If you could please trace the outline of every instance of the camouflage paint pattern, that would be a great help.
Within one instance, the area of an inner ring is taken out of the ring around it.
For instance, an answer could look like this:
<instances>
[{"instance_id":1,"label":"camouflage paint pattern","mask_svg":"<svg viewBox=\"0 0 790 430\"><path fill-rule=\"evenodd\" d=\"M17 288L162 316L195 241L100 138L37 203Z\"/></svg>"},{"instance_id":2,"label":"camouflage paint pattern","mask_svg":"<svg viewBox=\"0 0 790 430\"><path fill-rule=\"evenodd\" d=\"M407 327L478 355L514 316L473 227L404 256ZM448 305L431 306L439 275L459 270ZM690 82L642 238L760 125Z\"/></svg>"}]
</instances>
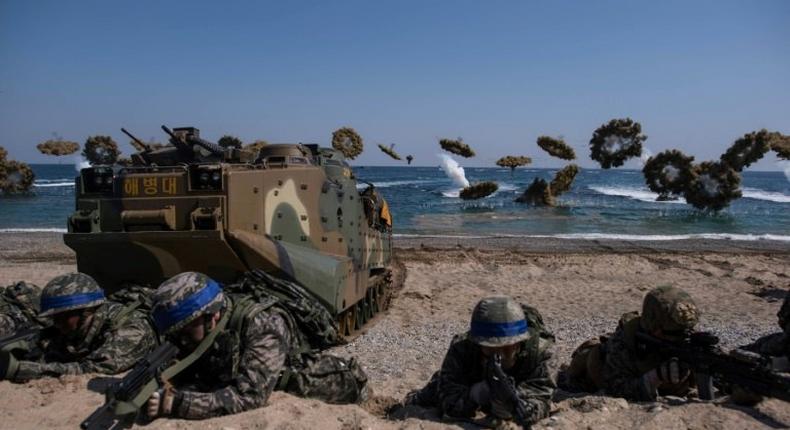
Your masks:
<instances>
[{"instance_id":1,"label":"camouflage paint pattern","mask_svg":"<svg viewBox=\"0 0 790 430\"><path fill-rule=\"evenodd\" d=\"M761 337L754 342L741 348L751 352L755 352L764 356L780 357L784 356L790 359L790 293L786 294L782 305L777 313L778 323L780 327L783 331Z\"/></svg>"},{"instance_id":2,"label":"camouflage paint pattern","mask_svg":"<svg viewBox=\"0 0 790 430\"><path fill-rule=\"evenodd\" d=\"M288 315L272 308L266 310L255 305L245 317L245 323L240 334L227 329L218 335L206 353L172 381L175 393L173 416L188 419L200 419L236 413L263 406L274 389L282 388L291 393L337 403L356 402L362 395L365 387L366 377L355 361L311 353L303 354L298 353L301 340L294 323ZM226 298L225 312L233 312L232 300ZM290 375L286 381L281 380L282 375Z\"/></svg>"},{"instance_id":3,"label":"camouflage paint pattern","mask_svg":"<svg viewBox=\"0 0 790 430\"><path fill-rule=\"evenodd\" d=\"M101 288L92 277L83 273L71 273L57 276L48 282L41 294L41 300L63 297L79 294L103 292ZM103 297L88 302L52 308L40 312L40 316L50 316L54 314L71 310L89 308L97 306L105 302L105 298Z\"/></svg>"},{"instance_id":4,"label":"camouflage paint pattern","mask_svg":"<svg viewBox=\"0 0 790 430\"><path fill-rule=\"evenodd\" d=\"M338 314L363 299L376 278L387 269L392 253L391 226L381 224L378 215L369 213L364 205L375 200L359 190L351 169L339 151L310 145L273 144L265 146L252 158L214 160L196 156L184 164L174 147L169 147L133 157L136 166L85 169L77 179L77 210L69 219L65 243L76 251L79 270L93 276L111 293L126 282L155 287L168 278L184 271L199 271L222 283L232 283L248 269L262 269L277 276L296 280L318 296L331 312ZM220 178L210 186L200 182L201 177ZM157 167L144 164L144 159L157 161ZM381 213L381 204L372 204Z\"/></svg>"},{"instance_id":5,"label":"camouflage paint pattern","mask_svg":"<svg viewBox=\"0 0 790 430\"><path fill-rule=\"evenodd\" d=\"M4 288L0 294L0 336L13 333L19 330L30 327L41 325L37 315L39 310L39 302L41 293L41 289L34 284L23 281L19 281Z\"/></svg>"},{"instance_id":6,"label":"camouflage paint pattern","mask_svg":"<svg viewBox=\"0 0 790 430\"><path fill-rule=\"evenodd\" d=\"M654 401L658 395L671 395L683 397L689 394L694 378L691 374L686 380L676 384L664 383L656 392L647 387L642 378L645 373L658 367L665 360L658 354L637 354L635 336L643 324L642 319L637 313L633 312L624 315L621 319L615 332L608 340L605 345L605 358L601 378L603 382L603 388L607 394L628 399L634 401Z\"/></svg>"},{"instance_id":7,"label":"camouflage paint pattern","mask_svg":"<svg viewBox=\"0 0 790 430\"><path fill-rule=\"evenodd\" d=\"M645 297L643 302L641 323L643 328L649 333L657 329L668 331L691 330L698 323L700 315L697 307L690 295L681 289L673 286L665 285L651 290Z\"/></svg>"},{"instance_id":8,"label":"camouflage paint pattern","mask_svg":"<svg viewBox=\"0 0 790 430\"><path fill-rule=\"evenodd\" d=\"M524 312L519 304L511 298L506 296L495 296L482 299L478 302L473 310L471 319L472 324L479 323L489 324L494 323L513 323L526 320ZM529 329L523 333L515 335L495 337L479 336L470 335L470 340L480 345L495 347L509 345L526 340L530 335Z\"/></svg>"},{"instance_id":9,"label":"camouflage paint pattern","mask_svg":"<svg viewBox=\"0 0 790 430\"><path fill-rule=\"evenodd\" d=\"M472 385L485 379L485 365L481 347L470 339L468 334L461 334L454 337L442 364L440 371L436 372L426 387L416 394L416 404L424 406L438 406L445 415L458 418L472 417L481 408L470 396L470 389ZM541 338L537 348L527 347L528 341L523 341L514 365L511 369L505 369L506 373L514 378L519 398L525 402L528 414L526 420L533 423L548 416L551 408L551 397L556 386L550 374L548 364L552 356L550 349L551 343Z\"/></svg>"},{"instance_id":10,"label":"camouflage paint pattern","mask_svg":"<svg viewBox=\"0 0 790 430\"><path fill-rule=\"evenodd\" d=\"M113 302L106 302L97 308L88 326L71 335L64 336L51 328L43 331L40 345L43 355L39 361L19 361L19 369L13 379L19 381L41 378L47 376L55 377L66 374L99 373L113 375L126 371L156 346L157 337L145 314L137 310L120 319L119 316L126 313L124 305Z\"/></svg>"},{"instance_id":11,"label":"camouflage paint pattern","mask_svg":"<svg viewBox=\"0 0 790 430\"><path fill-rule=\"evenodd\" d=\"M156 312L159 308L171 308L205 288L210 280L207 276L201 273L193 272L184 272L173 277L162 283L152 294L152 312ZM169 327L166 333L160 333L160 335L165 335L179 330L201 315L212 312L219 311L224 304L224 296L221 292L212 299L188 316Z\"/></svg>"}]
</instances>

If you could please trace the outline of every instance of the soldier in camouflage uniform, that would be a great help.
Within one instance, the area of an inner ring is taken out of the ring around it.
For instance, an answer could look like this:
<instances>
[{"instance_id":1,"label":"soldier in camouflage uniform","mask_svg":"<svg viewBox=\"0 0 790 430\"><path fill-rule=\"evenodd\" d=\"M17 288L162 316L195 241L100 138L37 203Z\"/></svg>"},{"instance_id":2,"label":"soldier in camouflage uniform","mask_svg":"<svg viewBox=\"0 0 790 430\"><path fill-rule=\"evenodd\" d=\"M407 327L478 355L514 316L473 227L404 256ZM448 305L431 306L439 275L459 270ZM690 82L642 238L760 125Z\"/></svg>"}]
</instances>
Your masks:
<instances>
[{"instance_id":1,"label":"soldier in camouflage uniform","mask_svg":"<svg viewBox=\"0 0 790 430\"><path fill-rule=\"evenodd\" d=\"M574 352L571 364L566 375L569 380L560 385L567 389L578 388L585 391L603 390L608 394L636 401L653 401L660 395L686 396L690 394L694 381L690 371L675 358L664 359L656 352L638 350L636 334L640 332L668 341L680 341L686 339L699 320L699 311L690 296L681 289L670 286L661 286L650 291L644 298L641 317L637 311L623 315L614 334L603 338L603 342L587 341Z\"/></svg>"},{"instance_id":2,"label":"soldier in camouflage uniform","mask_svg":"<svg viewBox=\"0 0 790 430\"><path fill-rule=\"evenodd\" d=\"M16 283L8 286L0 292L0 336L10 334L22 329L39 326L41 325L38 317L41 289L34 284L20 281Z\"/></svg>"},{"instance_id":3,"label":"soldier in camouflage uniform","mask_svg":"<svg viewBox=\"0 0 790 430\"><path fill-rule=\"evenodd\" d=\"M777 314L778 320L778 324L782 331L780 332L765 336L748 345L739 348L749 351L757 353L764 356L773 357L780 359L784 356L785 362L790 356L790 292L786 294L782 305Z\"/></svg>"},{"instance_id":4,"label":"soldier in camouflage uniform","mask_svg":"<svg viewBox=\"0 0 790 430\"><path fill-rule=\"evenodd\" d=\"M89 276L79 272L55 277L45 287L41 296L41 317L52 317L52 327L42 330L38 344L42 354L35 361L22 359L9 364L8 380L22 381L49 376L90 373L116 374L127 370L156 345L156 336L146 314L128 306L106 300L102 288Z\"/></svg>"},{"instance_id":5,"label":"soldier in camouflage uniform","mask_svg":"<svg viewBox=\"0 0 790 430\"><path fill-rule=\"evenodd\" d=\"M291 316L278 307L264 307L259 302L244 310L244 315L237 315L242 298L224 294L218 283L203 274L194 272L185 272L165 281L154 293L152 314L159 333L179 347L181 359L204 346L208 348L199 358L171 381L173 387L154 393L148 402L147 413L150 418L168 416L189 419L202 419L221 415L232 414L263 406L276 387L292 393L337 403L357 402L364 397L366 377L355 361L329 356L301 355L300 351L303 339ZM317 359L309 362L299 361L308 356ZM311 374L320 379L317 384L309 378ZM244 324L235 324L240 318ZM311 371L300 372L305 367Z\"/></svg>"},{"instance_id":6,"label":"soldier in camouflage uniform","mask_svg":"<svg viewBox=\"0 0 790 430\"><path fill-rule=\"evenodd\" d=\"M732 352L735 355L740 354L740 349L751 353L755 353L770 359L773 371L790 373L790 293L787 293L780 309L777 313L778 324L783 331L761 337L752 343L741 347ZM753 405L762 400L762 396L752 392L750 390L733 385L731 394L732 400L736 403L743 405Z\"/></svg>"},{"instance_id":7,"label":"soldier in camouflage uniform","mask_svg":"<svg viewBox=\"0 0 790 430\"><path fill-rule=\"evenodd\" d=\"M454 337L440 369L423 389L409 394L405 400L406 404L428 407L438 407L446 417L464 419L474 417L479 410L497 419L511 419L514 415L515 406L509 399L505 399L489 385L487 374L488 364L495 354L501 355L503 371L513 380L518 397L526 412L526 424L533 423L549 415L552 395L555 385L548 368L548 362L552 355L550 349L553 343L553 336L542 329L542 318L535 308L517 304L512 298L499 296L482 299L476 306L473 312L469 331Z\"/></svg>"}]
</instances>

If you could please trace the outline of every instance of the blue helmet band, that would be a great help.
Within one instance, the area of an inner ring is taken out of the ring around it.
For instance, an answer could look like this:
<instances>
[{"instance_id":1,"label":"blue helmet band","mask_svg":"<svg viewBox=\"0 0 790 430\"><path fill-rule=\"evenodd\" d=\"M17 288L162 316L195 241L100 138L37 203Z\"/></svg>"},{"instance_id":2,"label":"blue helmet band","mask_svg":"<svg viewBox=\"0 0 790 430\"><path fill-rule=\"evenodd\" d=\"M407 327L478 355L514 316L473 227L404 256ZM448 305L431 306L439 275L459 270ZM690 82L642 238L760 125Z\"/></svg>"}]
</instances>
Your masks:
<instances>
[{"instance_id":1,"label":"blue helmet band","mask_svg":"<svg viewBox=\"0 0 790 430\"><path fill-rule=\"evenodd\" d=\"M518 320L520 321L498 323L492 322L485 322L473 321L471 324L471 328L470 332L472 336L477 337L489 338L506 337L510 337L520 335L526 333L528 329L528 325L526 320Z\"/></svg>"},{"instance_id":2,"label":"blue helmet band","mask_svg":"<svg viewBox=\"0 0 790 430\"><path fill-rule=\"evenodd\" d=\"M96 292L84 293L62 296L47 296L41 298L40 307L42 313L47 311L65 308L70 308L90 303L95 301L104 299L104 293L101 291L94 291Z\"/></svg>"},{"instance_id":3,"label":"blue helmet band","mask_svg":"<svg viewBox=\"0 0 790 430\"><path fill-rule=\"evenodd\" d=\"M192 315L196 312L203 308L218 296L221 292L221 287L214 281L209 279L206 286L201 290L170 307L160 306L156 307L153 311L153 319L159 333L164 333L170 328Z\"/></svg>"}]
</instances>

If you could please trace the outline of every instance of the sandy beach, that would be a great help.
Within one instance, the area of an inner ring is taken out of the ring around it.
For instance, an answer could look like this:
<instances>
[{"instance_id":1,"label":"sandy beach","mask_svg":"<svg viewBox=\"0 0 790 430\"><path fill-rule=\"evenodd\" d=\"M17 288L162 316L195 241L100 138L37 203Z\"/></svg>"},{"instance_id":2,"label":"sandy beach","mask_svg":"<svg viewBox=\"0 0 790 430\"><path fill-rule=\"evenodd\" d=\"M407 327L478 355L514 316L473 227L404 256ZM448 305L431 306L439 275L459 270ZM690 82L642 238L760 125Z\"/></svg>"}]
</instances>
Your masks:
<instances>
[{"instance_id":1,"label":"sandy beach","mask_svg":"<svg viewBox=\"0 0 790 430\"><path fill-rule=\"evenodd\" d=\"M384 420L381 410L425 383L438 367L453 334L465 331L473 304L486 295L507 294L538 308L557 338L553 367L568 362L571 352L582 341L613 329L622 313L640 308L643 295L656 285L671 284L683 287L695 298L703 313L701 328L716 332L726 349L778 330L775 314L790 283L790 243L773 241L694 240L682 241L635 241L548 239L537 241L513 238L490 239L405 237L396 239L396 255L406 268L406 281L388 311L350 343L334 349L333 353L356 356L365 365L375 397L364 405L330 405L275 392L266 407L241 414L197 422L158 420L147 428L283 428L290 429L425 428L477 428L471 423L443 422L431 411L409 410L403 420ZM720 400L712 403L666 399L654 404L630 404L621 399L592 396L571 399L560 393L552 416L538 423L537 428L790 428L790 403L768 398L754 408L742 408ZM87 375L14 384L0 381L0 428L74 428L102 402L103 396L84 387L95 387L101 378ZM57 233L1 233L0 238L0 286L22 279L43 285L53 276L76 270L75 258Z\"/></svg>"}]
</instances>

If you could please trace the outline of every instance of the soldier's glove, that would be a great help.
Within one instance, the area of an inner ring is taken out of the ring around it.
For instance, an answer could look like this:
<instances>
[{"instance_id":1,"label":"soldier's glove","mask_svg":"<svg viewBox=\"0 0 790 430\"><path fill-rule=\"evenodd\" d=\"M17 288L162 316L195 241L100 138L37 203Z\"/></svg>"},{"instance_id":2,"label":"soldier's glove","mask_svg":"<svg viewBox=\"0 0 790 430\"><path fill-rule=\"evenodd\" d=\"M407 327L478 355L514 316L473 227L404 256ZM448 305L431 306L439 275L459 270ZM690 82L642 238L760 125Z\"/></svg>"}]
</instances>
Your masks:
<instances>
[{"instance_id":1,"label":"soldier's glove","mask_svg":"<svg viewBox=\"0 0 790 430\"><path fill-rule=\"evenodd\" d=\"M689 368L679 361L677 358L673 357L663 363L656 369L658 378L663 383L677 384L686 380L690 374Z\"/></svg>"},{"instance_id":2,"label":"soldier's glove","mask_svg":"<svg viewBox=\"0 0 790 430\"><path fill-rule=\"evenodd\" d=\"M169 416L172 412L175 395L172 390L166 389L161 389L154 392L148 400L147 410L147 414L150 419L153 419L160 416Z\"/></svg>"},{"instance_id":3,"label":"soldier's glove","mask_svg":"<svg viewBox=\"0 0 790 430\"><path fill-rule=\"evenodd\" d=\"M475 383L470 389L469 396L471 400L479 406L487 406L490 402L490 390L487 382L485 380Z\"/></svg>"},{"instance_id":4,"label":"soldier's glove","mask_svg":"<svg viewBox=\"0 0 790 430\"><path fill-rule=\"evenodd\" d=\"M490 410L491 414L497 418L502 419L512 419L512 404L508 401L503 401L498 399L496 400L492 400Z\"/></svg>"}]
</instances>

